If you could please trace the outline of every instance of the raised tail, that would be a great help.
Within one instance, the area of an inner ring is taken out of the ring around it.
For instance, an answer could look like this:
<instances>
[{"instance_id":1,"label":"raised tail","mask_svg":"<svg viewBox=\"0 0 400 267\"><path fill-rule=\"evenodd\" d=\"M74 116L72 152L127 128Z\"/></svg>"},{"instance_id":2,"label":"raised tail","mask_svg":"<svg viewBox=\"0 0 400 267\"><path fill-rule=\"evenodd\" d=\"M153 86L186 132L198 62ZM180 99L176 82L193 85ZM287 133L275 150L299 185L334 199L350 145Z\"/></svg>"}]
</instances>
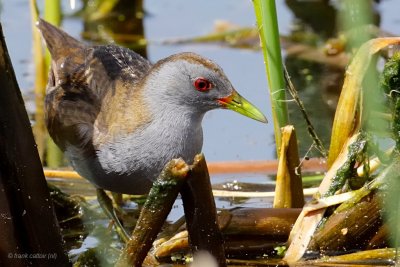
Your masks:
<instances>
[{"instance_id":1,"label":"raised tail","mask_svg":"<svg viewBox=\"0 0 400 267\"><path fill-rule=\"evenodd\" d=\"M40 18L37 22L37 26L41 33L49 50L53 60L58 61L56 60L72 53L80 51L85 47L85 45L69 35L67 33L53 25Z\"/></svg>"}]
</instances>

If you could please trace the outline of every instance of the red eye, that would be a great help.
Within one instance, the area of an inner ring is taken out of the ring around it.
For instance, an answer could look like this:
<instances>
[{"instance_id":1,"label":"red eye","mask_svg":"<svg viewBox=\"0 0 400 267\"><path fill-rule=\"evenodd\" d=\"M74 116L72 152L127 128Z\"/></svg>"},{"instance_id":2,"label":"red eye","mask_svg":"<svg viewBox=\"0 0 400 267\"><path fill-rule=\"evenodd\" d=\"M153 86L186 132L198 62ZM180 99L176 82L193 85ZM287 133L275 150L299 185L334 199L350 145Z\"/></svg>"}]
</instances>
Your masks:
<instances>
[{"instance_id":1,"label":"red eye","mask_svg":"<svg viewBox=\"0 0 400 267\"><path fill-rule=\"evenodd\" d=\"M206 79L201 77L197 78L196 78L194 82L194 85L197 90L203 92L210 90L212 87L212 83Z\"/></svg>"}]
</instances>

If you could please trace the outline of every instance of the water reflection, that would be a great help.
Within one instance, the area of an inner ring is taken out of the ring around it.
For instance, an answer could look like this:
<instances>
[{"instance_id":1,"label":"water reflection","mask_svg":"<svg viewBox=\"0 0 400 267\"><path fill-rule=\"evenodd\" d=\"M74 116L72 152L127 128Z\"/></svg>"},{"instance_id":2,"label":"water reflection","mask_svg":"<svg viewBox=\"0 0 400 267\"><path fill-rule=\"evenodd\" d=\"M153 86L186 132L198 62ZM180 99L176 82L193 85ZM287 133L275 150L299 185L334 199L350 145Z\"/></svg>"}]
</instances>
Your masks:
<instances>
[{"instance_id":1,"label":"water reflection","mask_svg":"<svg viewBox=\"0 0 400 267\"><path fill-rule=\"evenodd\" d=\"M109 1L84 0L83 9L83 23L84 25L82 35L84 39L93 42L107 43L114 42L122 46L130 48L144 57L147 57L147 52L144 40L144 31L143 20L144 16L143 5L143 0L135 0L137 1L126 0L112 1L112 5Z\"/></svg>"}]
</instances>

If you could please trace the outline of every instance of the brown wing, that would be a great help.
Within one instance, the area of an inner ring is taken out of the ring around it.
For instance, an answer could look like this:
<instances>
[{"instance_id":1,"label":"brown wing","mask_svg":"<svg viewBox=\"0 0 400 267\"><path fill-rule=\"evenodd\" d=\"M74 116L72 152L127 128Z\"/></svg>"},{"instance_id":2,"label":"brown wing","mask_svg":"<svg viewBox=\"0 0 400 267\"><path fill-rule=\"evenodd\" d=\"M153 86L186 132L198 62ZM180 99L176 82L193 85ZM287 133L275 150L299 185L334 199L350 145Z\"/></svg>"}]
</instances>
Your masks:
<instances>
[{"instance_id":1,"label":"brown wing","mask_svg":"<svg viewBox=\"0 0 400 267\"><path fill-rule=\"evenodd\" d=\"M47 90L46 103L46 121L49 132L53 139L63 150L69 144L84 148L90 148L88 152L93 153L93 147L90 141L93 140L95 122L101 114L102 104L111 102L104 99L117 94L132 94L131 90L146 74L151 66L148 61L130 50L113 45L88 47L76 40L61 30L42 20L37 23L52 56L52 61ZM96 127L100 125L102 123L96 123Z\"/></svg>"}]
</instances>

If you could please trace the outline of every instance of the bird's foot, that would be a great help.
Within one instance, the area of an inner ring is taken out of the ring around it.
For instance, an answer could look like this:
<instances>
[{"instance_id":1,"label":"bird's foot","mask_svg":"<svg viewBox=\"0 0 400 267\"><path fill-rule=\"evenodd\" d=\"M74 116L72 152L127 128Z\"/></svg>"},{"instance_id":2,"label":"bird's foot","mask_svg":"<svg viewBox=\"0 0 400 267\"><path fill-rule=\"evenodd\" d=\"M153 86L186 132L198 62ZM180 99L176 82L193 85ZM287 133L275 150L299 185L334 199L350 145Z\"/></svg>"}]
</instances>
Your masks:
<instances>
[{"instance_id":1,"label":"bird's foot","mask_svg":"<svg viewBox=\"0 0 400 267\"><path fill-rule=\"evenodd\" d=\"M111 198L107 195L103 189L96 188L97 198L100 206L105 213L107 217L113 221L115 226L116 232L125 243L129 241L130 240L130 236L125 229L118 218L115 208L113 206Z\"/></svg>"}]
</instances>

